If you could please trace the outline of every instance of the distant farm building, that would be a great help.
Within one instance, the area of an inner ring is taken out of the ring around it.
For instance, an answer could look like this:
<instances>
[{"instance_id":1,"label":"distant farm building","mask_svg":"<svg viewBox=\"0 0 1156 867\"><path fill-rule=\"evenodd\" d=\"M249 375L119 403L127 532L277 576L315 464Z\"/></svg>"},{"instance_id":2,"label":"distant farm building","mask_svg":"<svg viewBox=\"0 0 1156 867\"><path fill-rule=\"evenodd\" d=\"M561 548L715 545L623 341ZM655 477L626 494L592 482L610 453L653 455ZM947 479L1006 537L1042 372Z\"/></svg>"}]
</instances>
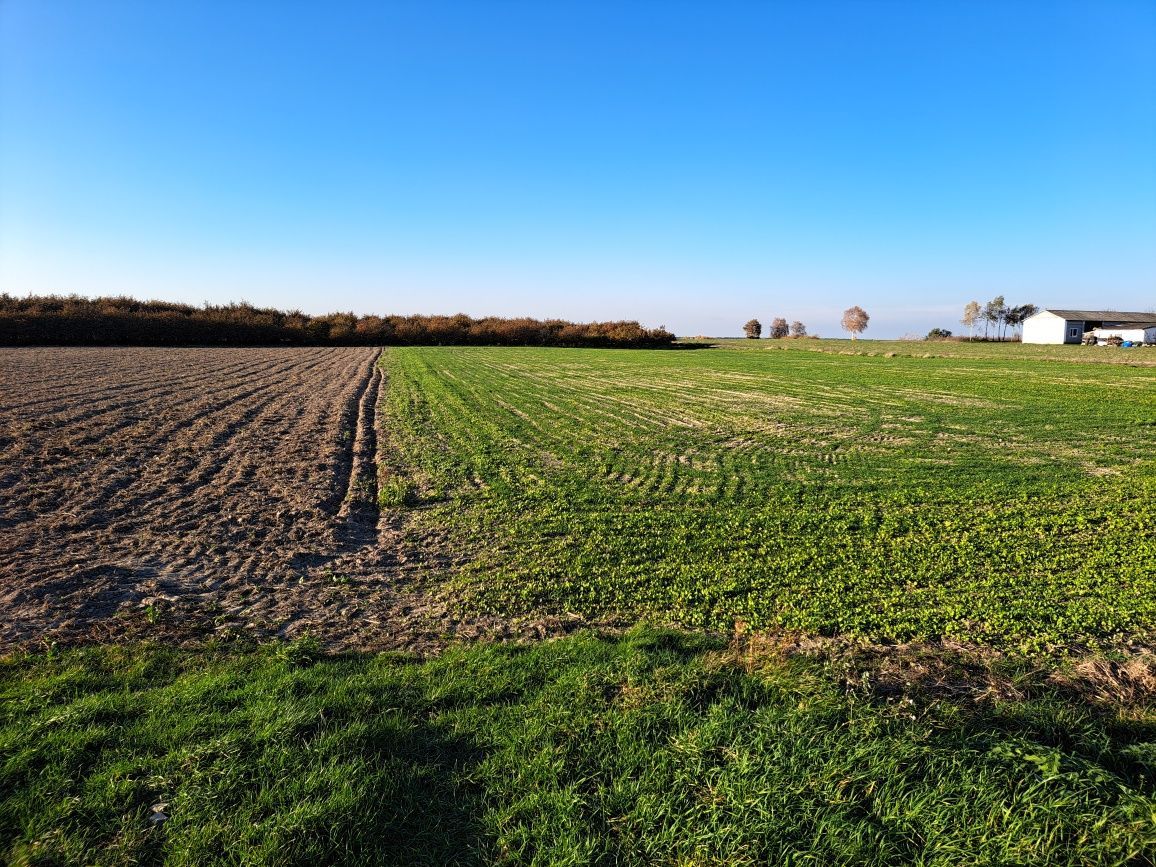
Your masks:
<instances>
[{"instance_id":1,"label":"distant farm building","mask_svg":"<svg viewBox=\"0 0 1156 867\"><path fill-rule=\"evenodd\" d=\"M1025 320L1023 324L1022 341L1026 343L1049 344L1078 344L1084 342L1085 336L1090 334L1101 340L1118 335L1124 340L1139 343L1156 344L1156 313L1078 310L1044 309Z\"/></svg>"}]
</instances>

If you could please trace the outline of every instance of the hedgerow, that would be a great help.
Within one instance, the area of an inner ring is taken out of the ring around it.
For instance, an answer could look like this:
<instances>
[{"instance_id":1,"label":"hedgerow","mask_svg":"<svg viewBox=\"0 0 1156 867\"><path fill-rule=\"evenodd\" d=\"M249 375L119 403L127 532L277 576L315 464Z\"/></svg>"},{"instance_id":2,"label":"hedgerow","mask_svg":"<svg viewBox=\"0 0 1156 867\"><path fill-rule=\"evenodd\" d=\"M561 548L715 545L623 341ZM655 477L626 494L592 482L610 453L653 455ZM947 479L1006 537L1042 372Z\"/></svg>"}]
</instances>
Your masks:
<instances>
[{"instance_id":1,"label":"hedgerow","mask_svg":"<svg viewBox=\"0 0 1156 867\"><path fill-rule=\"evenodd\" d=\"M468 345L656 348L671 345L675 336L663 328L647 329L635 321L577 323L556 319L449 316L382 316L341 313L313 316L300 312L261 308L244 303L196 306L158 301L140 301L127 297L31 296L19 298L3 293L0 297L0 345L271 345Z\"/></svg>"}]
</instances>

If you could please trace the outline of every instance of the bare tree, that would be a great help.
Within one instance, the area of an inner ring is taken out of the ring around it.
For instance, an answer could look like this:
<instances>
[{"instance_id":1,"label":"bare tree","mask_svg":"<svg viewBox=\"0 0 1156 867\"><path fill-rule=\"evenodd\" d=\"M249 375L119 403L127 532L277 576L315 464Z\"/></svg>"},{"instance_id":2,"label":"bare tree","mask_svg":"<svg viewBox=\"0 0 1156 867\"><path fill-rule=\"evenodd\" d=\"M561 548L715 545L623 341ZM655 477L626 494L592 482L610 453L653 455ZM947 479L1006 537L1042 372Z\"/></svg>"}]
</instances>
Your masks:
<instances>
[{"instance_id":1,"label":"bare tree","mask_svg":"<svg viewBox=\"0 0 1156 867\"><path fill-rule=\"evenodd\" d=\"M759 320L756 319L752 319L743 325L743 329L745 336L750 339L756 339L760 338L762 331L762 326Z\"/></svg>"},{"instance_id":2,"label":"bare tree","mask_svg":"<svg viewBox=\"0 0 1156 867\"><path fill-rule=\"evenodd\" d=\"M804 337L807 335L806 326L800 321L797 320L792 322L790 328L791 336L798 338Z\"/></svg>"},{"instance_id":3,"label":"bare tree","mask_svg":"<svg viewBox=\"0 0 1156 867\"><path fill-rule=\"evenodd\" d=\"M778 317L773 320L770 333L770 338L779 339L787 337L789 333L789 328L785 318Z\"/></svg>"},{"instance_id":4,"label":"bare tree","mask_svg":"<svg viewBox=\"0 0 1156 867\"><path fill-rule=\"evenodd\" d=\"M842 329L852 334L852 340L856 339L859 334L866 330L869 320L869 314L856 304L844 311L841 322Z\"/></svg>"},{"instance_id":5,"label":"bare tree","mask_svg":"<svg viewBox=\"0 0 1156 867\"><path fill-rule=\"evenodd\" d=\"M973 339L974 326L981 316L982 309L978 301L973 300L966 305L961 319L961 323L969 328L969 341Z\"/></svg>"}]
</instances>

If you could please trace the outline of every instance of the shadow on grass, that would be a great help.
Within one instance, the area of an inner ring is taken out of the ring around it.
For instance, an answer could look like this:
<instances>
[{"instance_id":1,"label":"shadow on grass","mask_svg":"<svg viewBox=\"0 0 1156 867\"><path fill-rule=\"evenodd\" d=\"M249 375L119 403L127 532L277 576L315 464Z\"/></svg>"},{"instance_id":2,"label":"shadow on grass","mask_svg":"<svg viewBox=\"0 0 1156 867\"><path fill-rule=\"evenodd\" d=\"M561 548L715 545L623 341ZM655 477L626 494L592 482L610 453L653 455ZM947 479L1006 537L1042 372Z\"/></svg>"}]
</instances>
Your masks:
<instances>
[{"instance_id":1,"label":"shadow on grass","mask_svg":"<svg viewBox=\"0 0 1156 867\"><path fill-rule=\"evenodd\" d=\"M1153 773L1156 762L1156 725L1150 712L1121 715L1119 708L1091 705L1081 696L1054 690L1026 700L999 703L964 717L960 722L960 733L976 742L989 741L996 750L1010 760L1019 762L1025 771L1052 775L1082 767L1095 767L1117 777L1107 788L1112 789L1120 783L1149 797L1156 796L1156 778Z\"/></svg>"},{"instance_id":2,"label":"shadow on grass","mask_svg":"<svg viewBox=\"0 0 1156 867\"><path fill-rule=\"evenodd\" d=\"M358 800L364 811L326 817L323 828L318 828L335 846L304 847L296 863L454 864L477 865L493 863L493 848L478 818L482 793L481 788L463 782L486 756L483 750L469 738L449 736L430 727L421 727L386 738L371 738L362 744L361 758L379 769L372 779L353 783L359 790Z\"/></svg>"},{"instance_id":3,"label":"shadow on grass","mask_svg":"<svg viewBox=\"0 0 1156 867\"><path fill-rule=\"evenodd\" d=\"M409 663L392 657L387 670L392 676L376 678L363 658L348 666L331 667L324 661L289 686L306 697L327 689L331 679L347 688L343 695L324 696L304 713L297 724L283 727L281 741L293 744L293 768L278 768L279 744L258 746L269 757L254 763L261 779L277 779L280 771L295 771L301 778L281 792L267 787L273 807L264 856L271 863L301 864L449 864L468 865L493 863L493 845L480 820L485 789L476 783L478 766L488 757L475 732L463 734L457 720L447 714L428 683L399 680L397 676ZM220 860L230 862L246 855L245 814L264 809L269 799L260 796L236 805L236 817L226 835L231 839ZM306 817L298 823L294 814L305 804ZM190 850L191 862L203 862L198 852ZM359 685L356 672L367 676Z\"/></svg>"},{"instance_id":4,"label":"shadow on grass","mask_svg":"<svg viewBox=\"0 0 1156 867\"><path fill-rule=\"evenodd\" d=\"M707 652L721 649L723 646L717 637L706 634L674 631L647 627L643 628L636 627L624 640L627 646L652 654L658 652L669 654L677 658L680 662L687 663Z\"/></svg>"},{"instance_id":5,"label":"shadow on grass","mask_svg":"<svg viewBox=\"0 0 1156 867\"><path fill-rule=\"evenodd\" d=\"M407 680L408 661L394 658L376 669L369 659L313 662L304 651L293 658L265 653L238 660L178 656L162 651L97 650L56 660L39 659L14 678L0 679L0 696L12 700L0 717L0 859L1 863L378 864L492 864L494 847L480 823L484 790L473 781L486 753L473 732L463 735L457 722L438 713L426 679Z\"/></svg>"}]
</instances>

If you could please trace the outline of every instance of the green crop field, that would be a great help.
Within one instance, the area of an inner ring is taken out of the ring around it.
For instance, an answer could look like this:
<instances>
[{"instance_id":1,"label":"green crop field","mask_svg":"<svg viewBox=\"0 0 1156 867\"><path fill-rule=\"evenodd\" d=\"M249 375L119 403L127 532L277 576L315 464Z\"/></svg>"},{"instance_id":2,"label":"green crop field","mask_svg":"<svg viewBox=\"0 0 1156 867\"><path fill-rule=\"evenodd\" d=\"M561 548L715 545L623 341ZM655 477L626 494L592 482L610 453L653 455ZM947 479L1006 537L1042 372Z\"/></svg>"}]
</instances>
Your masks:
<instances>
[{"instance_id":1,"label":"green crop field","mask_svg":"<svg viewBox=\"0 0 1156 867\"><path fill-rule=\"evenodd\" d=\"M1034 648L1111 640L1148 631L1156 615L1156 367L1080 362L1080 346L1033 355L1032 347L922 343L946 355L928 358L894 354L914 344L834 344L839 351L809 351L820 342L799 340L792 351L752 351L741 341L722 349L654 352L547 349L404 348L388 351L386 504L404 504L411 527L436 531L468 563L449 577L464 611L575 613L594 620L625 615L712 630L784 628L889 639L950 637ZM1113 357L1148 362L1148 349ZM1087 357L1100 362L1109 350L1087 349Z\"/></svg>"}]
</instances>

